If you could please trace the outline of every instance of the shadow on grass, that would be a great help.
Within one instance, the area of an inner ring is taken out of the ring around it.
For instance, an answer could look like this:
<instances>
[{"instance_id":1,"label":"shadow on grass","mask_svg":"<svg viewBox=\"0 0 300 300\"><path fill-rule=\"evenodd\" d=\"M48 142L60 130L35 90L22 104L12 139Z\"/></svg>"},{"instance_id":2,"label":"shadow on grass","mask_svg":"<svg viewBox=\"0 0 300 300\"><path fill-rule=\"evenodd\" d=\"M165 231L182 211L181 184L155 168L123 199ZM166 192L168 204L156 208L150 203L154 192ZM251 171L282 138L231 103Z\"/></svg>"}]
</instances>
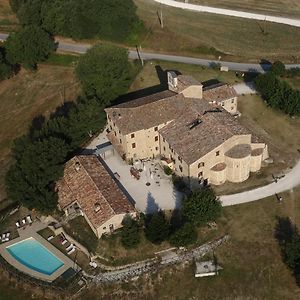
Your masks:
<instances>
[{"instance_id":1,"label":"shadow on grass","mask_svg":"<svg viewBox=\"0 0 300 300\"><path fill-rule=\"evenodd\" d=\"M275 237L280 245L282 258L285 263L292 271L296 281L297 285L300 286L300 236L298 231L296 227L289 218L277 217L277 223L275 229Z\"/></svg>"}]
</instances>

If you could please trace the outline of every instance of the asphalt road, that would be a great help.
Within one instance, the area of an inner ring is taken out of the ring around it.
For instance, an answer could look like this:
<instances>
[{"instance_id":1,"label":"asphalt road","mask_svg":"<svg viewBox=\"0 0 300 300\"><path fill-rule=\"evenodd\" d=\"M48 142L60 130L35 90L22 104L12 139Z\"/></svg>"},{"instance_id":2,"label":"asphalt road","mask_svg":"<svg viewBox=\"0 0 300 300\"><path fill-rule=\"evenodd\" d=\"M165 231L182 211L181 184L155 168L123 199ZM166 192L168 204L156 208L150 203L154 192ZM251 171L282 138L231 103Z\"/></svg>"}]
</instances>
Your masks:
<instances>
[{"instance_id":1,"label":"asphalt road","mask_svg":"<svg viewBox=\"0 0 300 300\"><path fill-rule=\"evenodd\" d=\"M300 162L298 162L296 166L288 173L282 178L277 181L262 187L258 188L248 191L240 193L229 195L221 196L220 199L223 206L227 206L239 204L246 203L262 199L273 195L282 193L282 192L290 190L299 185L300 185Z\"/></svg>"},{"instance_id":2,"label":"asphalt road","mask_svg":"<svg viewBox=\"0 0 300 300\"><path fill-rule=\"evenodd\" d=\"M210 66L215 63L219 63L223 66L229 67L229 70L247 72L257 72L261 73L266 71L270 66L266 64L259 64L241 63L212 60L196 58L183 56L178 56L165 54L145 52L141 52L140 54L143 60L161 60L182 63L198 65L205 66ZM92 45L86 44L74 43L58 42L58 50L66 52L81 54L85 53ZM137 51L129 50L129 57L133 59L138 59ZM298 67L300 68L300 64L287 64L286 66L288 69ZM8 34L0 34L0 40L5 40L8 36Z\"/></svg>"},{"instance_id":3,"label":"asphalt road","mask_svg":"<svg viewBox=\"0 0 300 300\"><path fill-rule=\"evenodd\" d=\"M216 14L249 19L259 20L277 23L283 24L296 27L300 27L300 19L290 18L286 17L274 16L267 15L242 11L213 7L200 5L187 3L171 0L153 0L156 2L169 6L198 12L202 12Z\"/></svg>"}]
</instances>

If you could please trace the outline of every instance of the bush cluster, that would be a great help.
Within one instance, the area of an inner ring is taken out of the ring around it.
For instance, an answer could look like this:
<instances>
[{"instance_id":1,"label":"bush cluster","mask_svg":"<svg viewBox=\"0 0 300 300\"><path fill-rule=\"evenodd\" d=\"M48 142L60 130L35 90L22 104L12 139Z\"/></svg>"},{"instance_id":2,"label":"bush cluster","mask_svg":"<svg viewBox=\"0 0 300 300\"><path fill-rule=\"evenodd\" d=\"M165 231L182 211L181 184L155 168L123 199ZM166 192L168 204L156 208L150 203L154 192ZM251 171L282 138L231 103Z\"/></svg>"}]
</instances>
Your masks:
<instances>
[{"instance_id":1,"label":"bush cluster","mask_svg":"<svg viewBox=\"0 0 300 300\"><path fill-rule=\"evenodd\" d=\"M205 225L208 221L214 221L221 215L221 203L216 197L212 189L208 188L204 188L195 191L185 198L182 205L182 209L175 209L169 221L164 212L160 210L152 214L149 214L144 217L144 229L145 237L151 242L155 244L159 244L167 240L171 243L170 244L177 247L190 245L196 242L197 238L197 227ZM138 222L125 220L122 231L121 240L125 248L129 248L136 247L140 240L139 234L142 226L137 223Z\"/></svg>"},{"instance_id":2,"label":"bush cluster","mask_svg":"<svg viewBox=\"0 0 300 300\"><path fill-rule=\"evenodd\" d=\"M259 92L268 105L274 108L282 111L290 115L300 115L300 91L294 89L286 82L281 80L272 72L268 72L257 77L255 81L257 91Z\"/></svg>"}]
</instances>

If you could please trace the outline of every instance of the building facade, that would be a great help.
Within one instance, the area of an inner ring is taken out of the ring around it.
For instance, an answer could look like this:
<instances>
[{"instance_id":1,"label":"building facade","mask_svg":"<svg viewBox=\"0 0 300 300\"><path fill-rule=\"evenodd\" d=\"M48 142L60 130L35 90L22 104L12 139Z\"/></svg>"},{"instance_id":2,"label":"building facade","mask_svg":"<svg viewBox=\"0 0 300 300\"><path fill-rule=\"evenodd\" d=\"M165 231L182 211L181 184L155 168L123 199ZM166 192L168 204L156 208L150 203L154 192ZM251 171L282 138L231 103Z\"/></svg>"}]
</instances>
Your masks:
<instances>
[{"instance_id":1,"label":"building facade","mask_svg":"<svg viewBox=\"0 0 300 300\"><path fill-rule=\"evenodd\" d=\"M241 182L246 180L252 172L257 172L261 167L262 163L268 156L267 145L240 124L236 117L237 113L237 95L233 87L226 84L221 84L205 87L193 78L188 76L177 75L173 72L168 72L168 78L169 90L112 107L106 109L108 124L108 137L121 156L128 161L158 157L167 159L172 161L172 167L176 174L180 176L192 187L207 184L221 185L227 181L234 182Z\"/></svg>"},{"instance_id":2,"label":"building facade","mask_svg":"<svg viewBox=\"0 0 300 300\"><path fill-rule=\"evenodd\" d=\"M76 156L66 163L63 178L55 185L58 193L58 200L59 208L64 211L67 216L74 214L83 216L97 237L99 238L104 234L108 234L122 226L122 222L125 216L129 215L134 218L136 217L136 211L134 207L114 180L107 171L99 159L94 155L85 156L85 155Z\"/></svg>"}]
</instances>

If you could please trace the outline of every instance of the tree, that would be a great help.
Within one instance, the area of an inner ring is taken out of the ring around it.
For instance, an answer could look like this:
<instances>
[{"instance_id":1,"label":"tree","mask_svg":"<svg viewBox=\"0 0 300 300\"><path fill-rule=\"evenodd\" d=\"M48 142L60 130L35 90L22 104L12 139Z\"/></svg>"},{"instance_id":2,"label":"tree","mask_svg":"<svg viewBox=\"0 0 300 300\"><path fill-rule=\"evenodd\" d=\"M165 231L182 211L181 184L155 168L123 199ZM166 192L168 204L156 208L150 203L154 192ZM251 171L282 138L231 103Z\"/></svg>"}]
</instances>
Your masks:
<instances>
[{"instance_id":1,"label":"tree","mask_svg":"<svg viewBox=\"0 0 300 300\"><path fill-rule=\"evenodd\" d=\"M129 40L137 40L137 37L144 28L136 13L136 7L133 0L83 0L79 1L75 0L10 0L10 4L13 10L17 15L21 24L26 25L38 25L52 34L58 34L78 39L81 38L91 38L98 37L102 39L117 41L122 42Z\"/></svg>"},{"instance_id":2,"label":"tree","mask_svg":"<svg viewBox=\"0 0 300 300\"><path fill-rule=\"evenodd\" d=\"M69 149L63 140L57 138L51 137L48 139L32 142L26 137L17 142L14 151L16 162L10 169L6 177L6 185L8 194L11 199L17 202L20 202L30 209L34 208L43 212L48 212L56 208L57 202L57 196L54 190L54 184L63 174L63 165Z\"/></svg>"},{"instance_id":3,"label":"tree","mask_svg":"<svg viewBox=\"0 0 300 300\"><path fill-rule=\"evenodd\" d=\"M150 241L155 244L159 244L168 238L169 230L169 225L163 212L159 211L160 212L157 212L152 215L148 215L146 218L146 223L145 232L146 238Z\"/></svg>"},{"instance_id":4,"label":"tree","mask_svg":"<svg viewBox=\"0 0 300 300\"><path fill-rule=\"evenodd\" d=\"M121 239L122 245L126 248L135 248L140 242L140 232L138 222L134 220L133 220L129 215L124 218L123 223L122 221L123 226L121 234Z\"/></svg>"},{"instance_id":5,"label":"tree","mask_svg":"<svg viewBox=\"0 0 300 300\"><path fill-rule=\"evenodd\" d=\"M128 51L121 48L109 45L96 45L80 58L76 71L78 77L82 84L83 90L88 97L97 97L103 104L107 104L119 96L127 91L132 79L133 72L133 68L128 59Z\"/></svg>"},{"instance_id":6,"label":"tree","mask_svg":"<svg viewBox=\"0 0 300 300\"><path fill-rule=\"evenodd\" d=\"M197 240L197 232L194 225L191 223L185 223L182 227L178 229L175 233L171 235L170 240L170 244L176 246L176 247L185 246L192 244Z\"/></svg>"},{"instance_id":7,"label":"tree","mask_svg":"<svg viewBox=\"0 0 300 300\"><path fill-rule=\"evenodd\" d=\"M286 68L285 70L285 65L280 61L275 61L272 65L270 69L270 73L271 72L276 76L283 76L285 74Z\"/></svg>"},{"instance_id":8,"label":"tree","mask_svg":"<svg viewBox=\"0 0 300 300\"><path fill-rule=\"evenodd\" d=\"M55 44L51 37L45 31L40 28L36 26L28 26L15 33L10 35L7 40L5 47L7 52L7 60L12 64L22 64L26 67L31 68L35 68L37 63L46 60L51 53L51 52L55 50Z\"/></svg>"},{"instance_id":9,"label":"tree","mask_svg":"<svg viewBox=\"0 0 300 300\"><path fill-rule=\"evenodd\" d=\"M0 47L0 81L6 79L10 78L13 74L13 66L7 62L6 58L5 57L5 49Z\"/></svg>"},{"instance_id":10,"label":"tree","mask_svg":"<svg viewBox=\"0 0 300 300\"><path fill-rule=\"evenodd\" d=\"M220 201L216 197L212 189L210 188L204 188L193 191L188 197L187 196L184 200L182 205L183 215L188 221L197 225L202 225L210 221L214 221L220 216L222 207Z\"/></svg>"}]
</instances>

